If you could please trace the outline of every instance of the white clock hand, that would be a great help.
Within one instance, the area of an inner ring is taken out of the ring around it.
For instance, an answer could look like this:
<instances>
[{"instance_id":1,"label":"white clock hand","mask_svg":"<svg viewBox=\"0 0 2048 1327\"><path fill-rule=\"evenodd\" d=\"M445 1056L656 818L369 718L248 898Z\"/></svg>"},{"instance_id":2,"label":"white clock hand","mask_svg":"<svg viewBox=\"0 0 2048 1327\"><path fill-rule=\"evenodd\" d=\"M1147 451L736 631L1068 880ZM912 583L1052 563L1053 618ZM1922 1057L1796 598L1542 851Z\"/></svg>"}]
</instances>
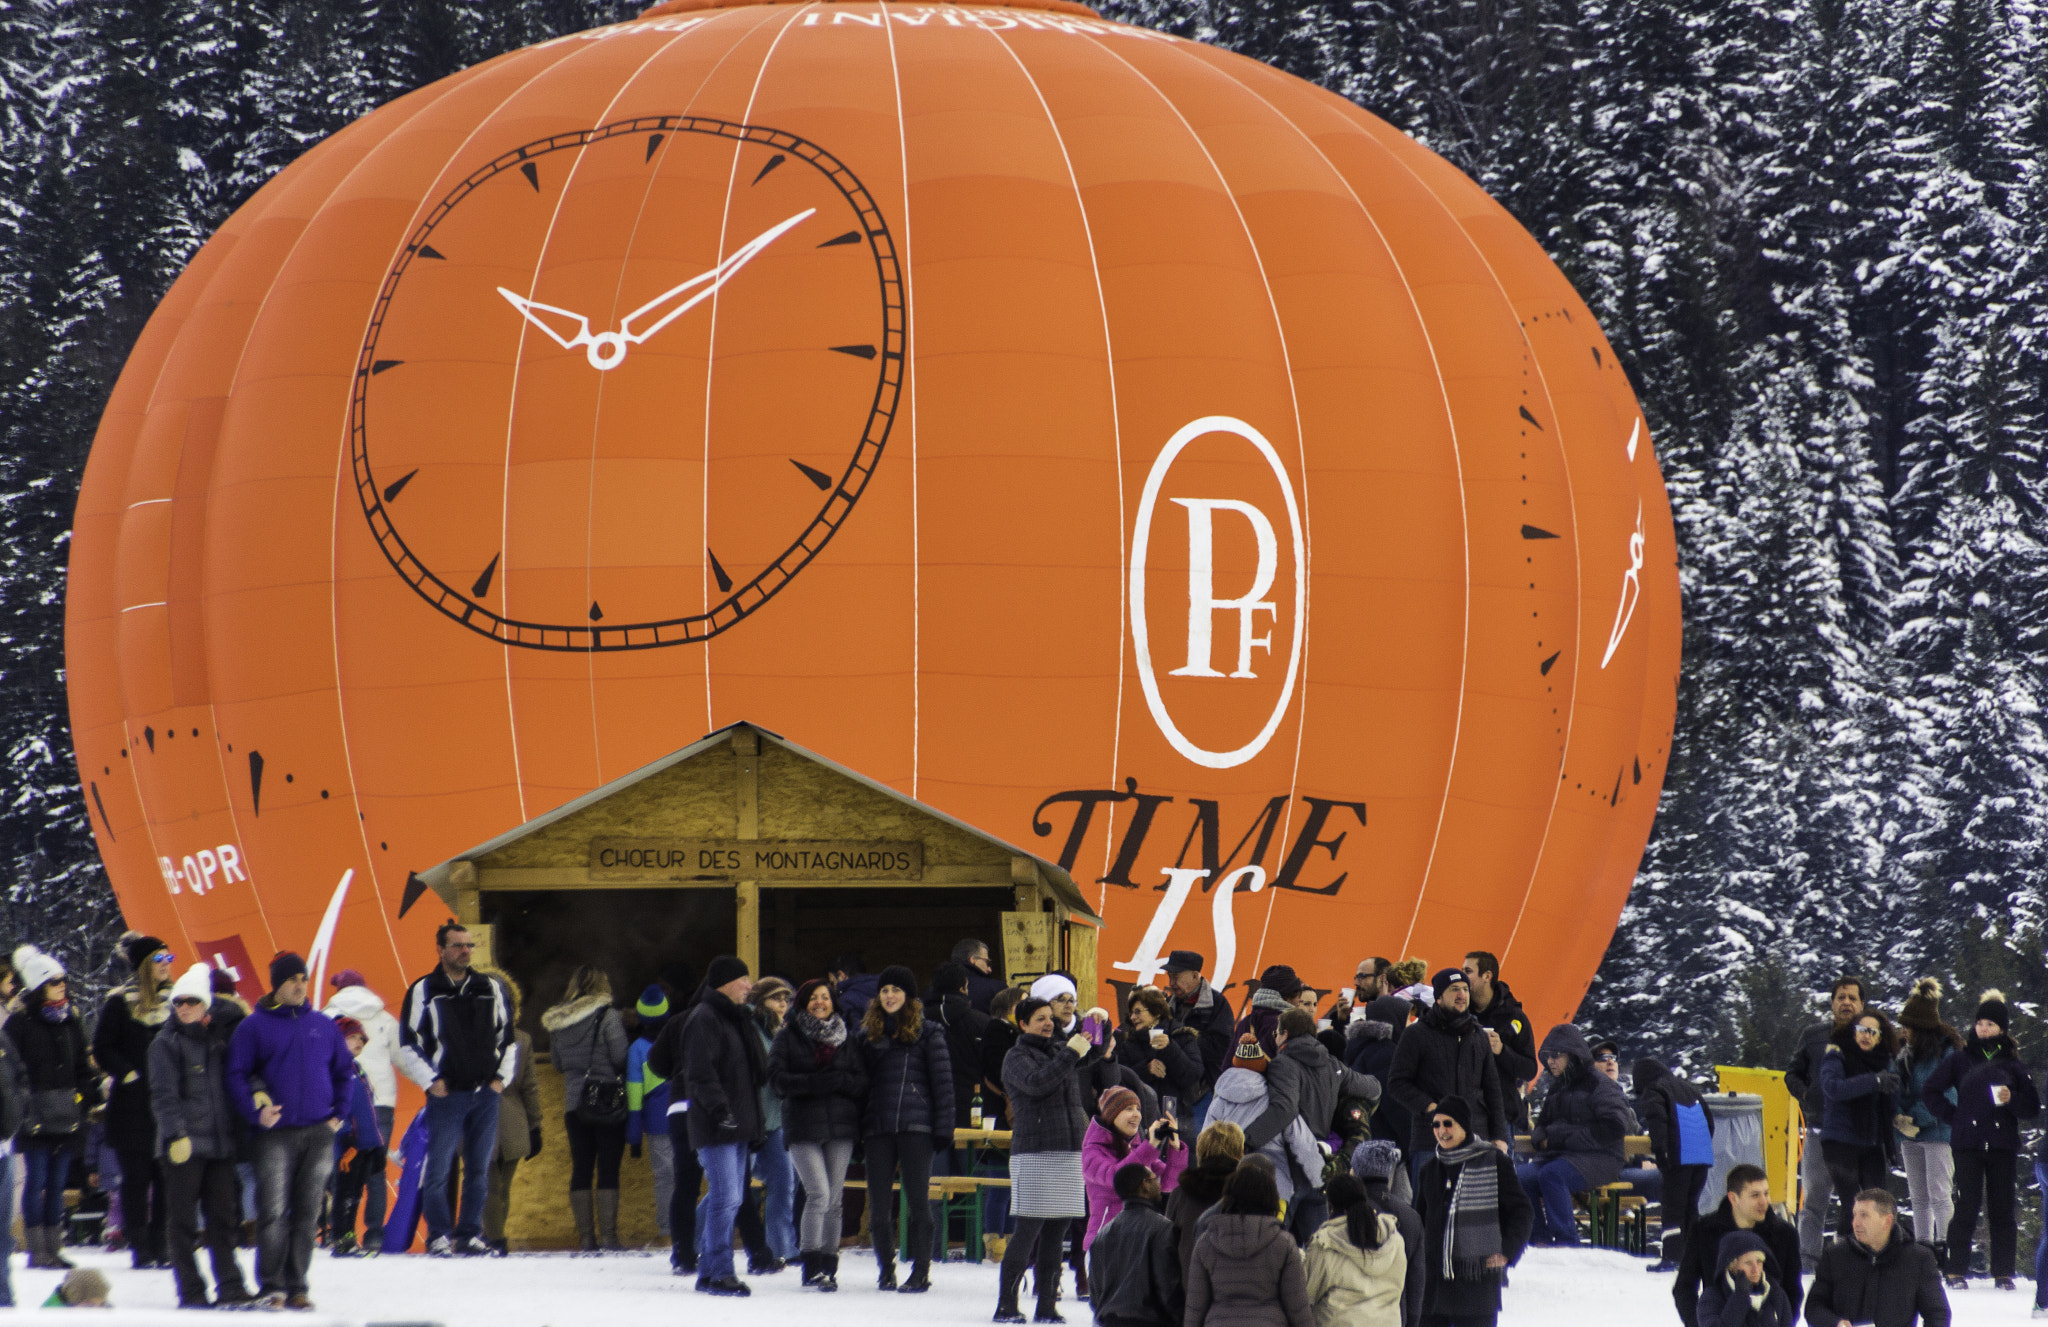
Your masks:
<instances>
[{"instance_id":1,"label":"white clock hand","mask_svg":"<svg viewBox=\"0 0 2048 1327\"><path fill-rule=\"evenodd\" d=\"M753 238L729 256L715 268L676 285L635 310L620 321L619 332L628 343L641 344L712 294L770 244L782 235L815 214L816 209L806 209ZM641 330L634 330L635 322L700 284L704 287L667 311L655 322Z\"/></svg>"},{"instance_id":2,"label":"white clock hand","mask_svg":"<svg viewBox=\"0 0 2048 1327\"><path fill-rule=\"evenodd\" d=\"M568 310L527 299L501 286L496 289L522 316L564 349L572 349L592 341L589 318ZM573 337L564 338L540 313L552 314L576 324L578 330Z\"/></svg>"}]
</instances>

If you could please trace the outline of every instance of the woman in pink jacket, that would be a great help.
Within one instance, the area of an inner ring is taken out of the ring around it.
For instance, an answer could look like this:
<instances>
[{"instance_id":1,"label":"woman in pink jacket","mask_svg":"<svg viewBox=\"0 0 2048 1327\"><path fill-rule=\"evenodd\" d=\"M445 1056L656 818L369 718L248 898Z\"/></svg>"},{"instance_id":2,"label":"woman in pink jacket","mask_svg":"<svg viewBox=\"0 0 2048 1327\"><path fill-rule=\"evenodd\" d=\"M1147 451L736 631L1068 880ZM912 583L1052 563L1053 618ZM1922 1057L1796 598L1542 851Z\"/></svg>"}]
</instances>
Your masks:
<instances>
[{"instance_id":1,"label":"woman in pink jacket","mask_svg":"<svg viewBox=\"0 0 2048 1327\"><path fill-rule=\"evenodd\" d=\"M1099 1230L1122 1211L1122 1201L1117 1195L1113 1179L1118 1169L1133 1162L1145 1165L1159 1178L1162 1193L1174 1190L1188 1160L1185 1144L1177 1138L1173 1121L1164 1115L1140 1135L1142 1113L1138 1096L1128 1087L1116 1086L1100 1093L1097 1116L1090 1121L1083 1141L1082 1158L1089 1218L1083 1242L1084 1251L1090 1247Z\"/></svg>"}]
</instances>

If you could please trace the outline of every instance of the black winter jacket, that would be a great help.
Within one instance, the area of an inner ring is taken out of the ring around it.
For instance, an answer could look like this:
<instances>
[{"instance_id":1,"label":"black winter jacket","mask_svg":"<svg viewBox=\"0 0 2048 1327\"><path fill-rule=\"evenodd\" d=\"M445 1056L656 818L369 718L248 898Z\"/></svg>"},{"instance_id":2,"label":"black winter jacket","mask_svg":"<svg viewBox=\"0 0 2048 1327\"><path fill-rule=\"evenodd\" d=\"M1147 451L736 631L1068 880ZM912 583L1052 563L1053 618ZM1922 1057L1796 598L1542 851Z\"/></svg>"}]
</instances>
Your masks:
<instances>
[{"instance_id":1,"label":"black winter jacket","mask_svg":"<svg viewBox=\"0 0 2048 1327\"><path fill-rule=\"evenodd\" d=\"M1022 1033L1004 1061L1003 1080L1012 1113L1012 1154L1081 1151L1089 1116L1081 1095L1077 1055L1061 1040Z\"/></svg>"},{"instance_id":2,"label":"black winter jacket","mask_svg":"<svg viewBox=\"0 0 2048 1327\"><path fill-rule=\"evenodd\" d=\"M971 1124L971 1104L981 1076L981 1045L991 1020L987 1014L975 1010L967 996L952 994L943 996L934 1004L926 1004L926 1014L932 1015L944 1037L951 1069L953 1128L965 1128Z\"/></svg>"},{"instance_id":3,"label":"black winter jacket","mask_svg":"<svg viewBox=\"0 0 2048 1327\"><path fill-rule=\"evenodd\" d=\"M1473 1106L1475 1132L1482 1131L1489 1142L1512 1139L1504 1098L1487 1037L1475 1019L1452 1012L1446 1005L1436 1005L1400 1035L1385 1085L1386 1093L1411 1114L1411 1135L1404 1145L1412 1156L1435 1150L1428 1113L1431 1106L1452 1095L1463 1096Z\"/></svg>"},{"instance_id":4,"label":"black winter jacket","mask_svg":"<svg viewBox=\"0 0 2048 1327\"><path fill-rule=\"evenodd\" d=\"M12 1139L23 1126L29 1102L29 1089L25 1063L10 1036L0 1030L0 1139Z\"/></svg>"},{"instance_id":5,"label":"black winter jacket","mask_svg":"<svg viewBox=\"0 0 2048 1327\"><path fill-rule=\"evenodd\" d=\"M229 1040L214 1023L181 1024L174 1018L150 1045L149 1094L155 1122L155 1153L161 1157L170 1142L181 1137L190 1140L194 1159L233 1159L245 1131L242 1119L229 1100L224 1074ZM238 1018L228 1023L230 1029L239 1022Z\"/></svg>"},{"instance_id":6,"label":"black winter jacket","mask_svg":"<svg viewBox=\"0 0 2048 1327\"><path fill-rule=\"evenodd\" d=\"M1544 1162L1561 1158L1570 1161L1590 1188L1615 1182L1626 1164L1625 1143L1630 1121L1627 1100L1619 1085L1594 1068L1591 1050L1582 1032L1572 1024L1559 1024L1546 1035L1542 1049L1546 1056L1562 1052L1570 1062L1564 1078L1553 1082L1542 1103L1531 1134L1537 1160Z\"/></svg>"},{"instance_id":7,"label":"black winter jacket","mask_svg":"<svg viewBox=\"0 0 2048 1327\"><path fill-rule=\"evenodd\" d=\"M1506 983L1495 979L1491 1002L1483 1012L1475 1007L1471 1011L1483 1029L1490 1029L1500 1037L1503 1050L1493 1058L1505 1099L1510 1122L1518 1131L1527 1127L1529 1120L1527 1103L1521 1088L1537 1076L1541 1068L1536 1055L1533 1029L1523 1008Z\"/></svg>"},{"instance_id":8,"label":"black winter jacket","mask_svg":"<svg viewBox=\"0 0 2048 1327\"><path fill-rule=\"evenodd\" d=\"M424 1089L438 1077L450 1092L485 1089L494 1080L510 1081L516 1069L516 1049L512 994L504 981L471 969L457 986L439 965L407 988L400 1014L400 1048L394 1059L395 1067Z\"/></svg>"},{"instance_id":9,"label":"black winter jacket","mask_svg":"<svg viewBox=\"0 0 2048 1327\"><path fill-rule=\"evenodd\" d=\"M1950 1052L1931 1072L1921 1098L1930 1112L1951 1126L1951 1148L2017 1151L2020 1146L2019 1121L2033 1119L2040 1111L2039 1095L2009 1036L1985 1043L1972 1034L1961 1049ZM2012 1096L2004 1106L1993 1102L1990 1089L1995 1085L2007 1086ZM1957 1088L1957 1102L1946 1100L1946 1089Z\"/></svg>"},{"instance_id":10,"label":"black winter jacket","mask_svg":"<svg viewBox=\"0 0 2048 1327\"><path fill-rule=\"evenodd\" d=\"M1196 1034L1202 1068L1200 1091L1203 1095L1213 1090L1215 1083L1227 1067L1234 1043L1235 1015L1227 999L1204 980L1192 1002L1183 1002L1177 996L1170 1000L1170 1014L1173 1027L1189 1029Z\"/></svg>"},{"instance_id":11,"label":"black winter jacket","mask_svg":"<svg viewBox=\"0 0 2048 1327\"><path fill-rule=\"evenodd\" d=\"M1739 1284L1732 1281L1724 1268L1709 1284L1700 1301L1698 1327L1790 1327L1795 1320L1784 1288L1766 1275L1767 1292L1761 1306L1754 1306L1746 1279Z\"/></svg>"},{"instance_id":12,"label":"black winter jacket","mask_svg":"<svg viewBox=\"0 0 2048 1327\"><path fill-rule=\"evenodd\" d=\"M113 1083L106 1114L107 1137L119 1153L149 1155L157 1141L150 1096L150 1048L171 1014L167 990L162 992L156 1008L145 1016L137 1012L140 994L133 986L123 986L107 996L92 1038L92 1056Z\"/></svg>"},{"instance_id":13,"label":"black winter jacket","mask_svg":"<svg viewBox=\"0 0 2048 1327\"><path fill-rule=\"evenodd\" d=\"M1650 1140L1653 1160L1660 1169L1669 1170L1678 1167L1679 1145L1675 1112L1680 1106L1701 1105L1711 1135L1714 1128L1713 1115L1705 1110L1702 1096L1692 1084L1672 1074L1660 1062L1650 1059L1637 1060L1634 1081L1636 1093L1635 1112ZM1796 1300L1792 1309L1796 1316Z\"/></svg>"},{"instance_id":14,"label":"black winter jacket","mask_svg":"<svg viewBox=\"0 0 2048 1327\"><path fill-rule=\"evenodd\" d=\"M1672 1293L1680 1319L1685 1324L1695 1324L1703 1284L1721 1271L1715 1265L1722 1238L1738 1229L1730 1201L1726 1197L1715 1211L1699 1216L1685 1240ZM1766 1279L1785 1290L1793 1320L1797 1321L1803 1296L1801 1256L1797 1228L1772 1210L1753 1231L1767 1245Z\"/></svg>"},{"instance_id":15,"label":"black winter jacket","mask_svg":"<svg viewBox=\"0 0 2048 1327\"><path fill-rule=\"evenodd\" d=\"M659 1075L680 1080L680 1086L672 1089L688 1101L688 1137L693 1149L732 1143L760 1144L765 1138L758 1093L766 1078L765 1058L749 1007L737 1004L715 989L708 989L683 1018L672 1018L648 1055L647 1064Z\"/></svg>"},{"instance_id":16,"label":"black winter jacket","mask_svg":"<svg viewBox=\"0 0 2048 1327\"><path fill-rule=\"evenodd\" d=\"M1900 1225L1895 1225L1886 1247L1873 1252L1854 1240L1832 1242L1823 1253L1805 1302L1805 1317L1810 1327L1837 1327L1842 1321L1884 1327L1950 1327L1951 1313L1933 1250L1914 1242Z\"/></svg>"},{"instance_id":17,"label":"black winter jacket","mask_svg":"<svg viewBox=\"0 0 2048 1327\"><path fill-rule=\"evenodd\" d=\"M1091 1303L1094 1318L1099 1327L1181 1327L1185 1306L1183 1270L1175 1251L1175 1225L1153 1205L1135 1200L1125 1202L1121 1212L1098 1232L1089 1252Z\"/></svg>"},{"instance_id":18,"label":"black winter jacket","mask_svg":"<svg viewBox=\"0 0 2048 1327\"><path fill-rule=\"evenodd\" d=\"M1432 1151L1416 1184L1415 1205L1424 1225L1423 1258L1425 1268L1424 1313L1452 1318L1480 1318L1499 1313L1502 1275L1472 1281L1449 1279L1442 1275L1450 1203L1461 1167L1447 1167ZM1501 1252L1512 1267L1525 1250L1533 1222L1533 1211L1508 1157L1490 1148L1481 1157L1463 1164L1491 1164L1497 1166L1497 1196L1501 1235Z\"/></svg>"},{"instance_id":19,"label":"black winter jacket","mask_svg":"<svg viewBox=\"0 0 2048 1327\"><path fill-rule=\"evenodd\" d=\"M1184 1285L1197 1236L1196 1225L1199 1218L1220 1200L1225 1182L1235 1172L1236 1163L1221 1157L1213 1157L1208 1161L1190 1165L1183 1171L1175 1188L1166 1195L1166 1216L1175 1228L1177 1257Z\"/></svg>"},{"instance_id":20,"label":"black winter jacket","mask_svg":"<svg viewBox=\"0 0 2048 1327\"><path fill-rule=\"evenodd\" d=\"M1347 1030L1346 1065L1351 1068L1378 1081L1384 1090L1370 1122L1371 1137L1394 1142L1405 1151L1412 1146L1413 1119L1408 1109L1389 1088L1392 1068L1402 1030L1394 1024L1371 1018L1354 1018Z\"/></svg>"},{"instance_id":21,"label":"black winter jacket","mask_svg":"<svg viewBox=\"0 0 2048 1327\"><path fill-rule=\"evenodd\" d=\"M1824 1106L1819 1077L1820 1064L1829 1041L1837 1027L1830 1019L1806 1028L1800 1035L1797 1047L1786 1071L1785 1083L1789 1092L1800 1101L1807 1129L1817 1130L1821 1127Z\"/></svg>"},{"instance_id":22,"label":"black winter jacket","mask_svg":"<svg viewBox=\"0 0 2048 1327\"><path fill-rule=\"evenodd\" d=\"M1128 1026L1118 1032L1112 1054L1116 1062L1131 1070L1158 1095L1176 1097L1182 1114L1190 1113L1202 1094L1203 1067L1199 1034L1192 1029L1161 1027L1143 1030ZM1168 1034L1165 1047L1152 1046L1153 1030ZM1152 1073L1150 1067L1156 1060L1164 1070L1163 1076Z\"/></svg>"},{"instance_id":23,"label":"black winter jacket","mask_svg":"<svg viewBox=\"0 0 2048 1327\"><path fill-rule=\"evenodd\" d=\"M782 1101L785 1143L816 1143L859 1140L867 1092L867 1075L861 1056L842 1041L821 1063L819 1054L821 1047L799 1026L796 1016L786 1018L768 1053L770 1084Z\"/></svg>"},{"instance_id":24,"label":"black winter jacket","mask_svg":"<svg viewBox=\"0 0 2048 1327\"><path fill-rule=\"evenodd\" d=\"M1291 1118L1300 1117L1318 1141L1332 1132L1332 1124L1339 1098L1355 1098L1376 1103L1382 1095L1381 1083L1336 1061L1318 1040L1304 1037L1289 1040L1274 1058L1267 1072L1269 1103L1267 1110L1246 1129L1246 1151L1256 1151L1282 1132Z\"/></svg>"},{"instance_id":25,"label":"black winter jacket","mask_svg":"<svg viewBox=\"0 0 2048 1327\"><path fill-rule=\"evenodd\" d=\"M991 1018L980 1049L982 1082L984 1095L985 1120L997 1128L1010 1129L1011 1121L1007 1092L1002 1083L1003 1067L1010 1049L1015 1045L1019 1035L1016 1025L1006 1019Z\"/></svg>"},{"instance_id":26,"label":"black winter jacket","mask_svg":"<svg viewBox=\"0 0 2048 1327\"><path fill-rule=\"evenodd\" d=\"M5 1029L20 1053L30 1095L22 1135L27 1138L57 1140L72 1138L83 1126L86 1111L101 1102L99 1077L89 1061L84 1034L75 1014L68 1013L60 1023L49 1023L40 1016L37 1007L26 1005L6 1020ZM54 1112L70 1097L69 1128Z\"/></svg>"},{"instance_id":27,"label":"black winter jacket","mask_svg":"<svg viewBox=\"0 0 2048 1327\"><path fill-rule=\"evenodd\" d=\"M955 1119L953 1066L942 1030L928 1020L922 1020L914 1039L907 1043L894 1034L899 1022L896 1015L883 1015L884 1039L877 1040L863 1030L855 1049L868 1079L867 1103L863 1119L863 1136L909 1133L931 1134L937 1146L951 1145Z\"/></svg>"}]
</instances>

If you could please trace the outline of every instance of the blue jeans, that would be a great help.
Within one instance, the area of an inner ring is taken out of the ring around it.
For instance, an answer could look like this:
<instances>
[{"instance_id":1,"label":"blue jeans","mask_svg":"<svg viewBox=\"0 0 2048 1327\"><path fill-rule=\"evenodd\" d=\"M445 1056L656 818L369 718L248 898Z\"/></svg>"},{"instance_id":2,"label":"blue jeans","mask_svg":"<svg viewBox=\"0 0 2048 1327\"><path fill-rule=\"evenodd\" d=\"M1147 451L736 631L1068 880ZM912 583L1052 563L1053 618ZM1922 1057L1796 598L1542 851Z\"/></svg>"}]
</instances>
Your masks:
<instances>
[{"instance_id":1,"label":"blue jeans","mask_svg":"<svg viewBox=\"0 0 2048 1327\"><path fill-rule=\"evenodd\" d=\"M752 1156L752 1172L763 1184L765 1238L770 1251L776 1258L787 1261L797 1258L800 1251L794 1216L795 1170L786 1149L784 1129L769 1131L761 1148Z\"/></svg>"},{"instance_id":2,"label":"blue jeans","mask_svg":"<svg viewBox=\"0 0 2048 1327\"><path fill-rule=\"evenodd\" d=\"M22 1200L22 1218L25 1227L62 1226L65 1218L65 1188L71 1160L69 1141L51 1143L32 1140L21 1145L21 1156L26 1170L26 1182Z\"/></svg>"},{"instance_id":3,"label":"blue jeans","mask_svg":"<svg viewBox=\"0 0 2048 1327\"><path fill-rule=\"evenodd\" d=\"M13 1212L13 1177L14 1155L0 1155L0 1307L12 1308L14 1304L9 1273L9 1263L13 1250L12 1226Z\"/></svg>"},{"instance_id":4,"label":"blue jeans","mask_svg":"<svg viewBox=\"0 0 2048 1327\"><path fill-rule=\"evenodd\" d=\"M735 1218L742 1202L748 1174L748 1147L746 1143L717 1144L696 1150L708 1189L698 1205L696 1226L699 1280L715 1281L735 1276L732 1241Z\"/></svg>"},{"instance_id":5,"label":"blue jeans","mask_svg":"<svg viewBox=\"0 0 2048 1327\"><path fill-rule=\"evenodd\" d=\"M451 1233L457 1238L481 1238L483 1207L488 1193L489 1165L496 1146L499 1095L487 1088L427 1098L428 1150L421 1183L421 1205L427 1222L429 1241ZM463 1161L459 1223L451 1211L447 1193L450 1170L458 1153Z\"/></svg>"},{"instance_id":6,"label":"blue jeans","mask_svg":"<svg viewBox=\"0 0 2048 1327\"><path fill-rule=\"evenodd\" d=\"M2034 1161L2034 1174L2041 1197L2044 1215L2043 1235L2035 1255L2035 1303L2037 1307L2048 1307L2048 1164L2038 1159Z\"/></svg>"},{"instance_id":7,"label":"blue jeans","mask_svg":"<svg viewBox=\"0 0 2048 1327\"><path fill-rule=\"evenodd\" d=\"M1523 1162L1516 1165L1517 1177L1539 1216L1538 1233L1547 1232L1550 1241L1566 1247L1576 1246L1578 1242L1572 1197L1576 1193L1588 1191L1589 1186L1575 1166L1567 1160L1558 1159L1545 1162Z\"/></svg>"}]
</instances>

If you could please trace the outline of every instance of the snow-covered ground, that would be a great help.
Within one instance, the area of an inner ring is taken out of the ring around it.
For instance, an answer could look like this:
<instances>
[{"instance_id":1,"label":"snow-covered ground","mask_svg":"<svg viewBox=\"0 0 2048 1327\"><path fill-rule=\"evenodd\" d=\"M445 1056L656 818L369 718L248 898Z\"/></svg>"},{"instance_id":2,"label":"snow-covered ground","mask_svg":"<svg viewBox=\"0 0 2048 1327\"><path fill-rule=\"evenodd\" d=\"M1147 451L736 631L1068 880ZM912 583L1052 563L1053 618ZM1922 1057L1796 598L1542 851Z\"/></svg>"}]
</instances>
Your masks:
<instances>
[{"instance_id":1,"label":"snow-covered ground","mask_svg":"<svg viewBox=\"0 0 2048 1327\"><path fill-rule=\"evenodd\" d=\"M753 1297L734 1301L695 1294L690 1281L670 1276L665 1256L632 1254L590 1258L559 1254L517 1255L511 1258L443 1261L413 1255L343 1262L319 1254L311 1278L317 1314L291 1316L296 1324L437 1323L447 1327L566 1327L686 1321L693 1327L797 1327L829 1321L836 1327L961 1327L988 1322L996 1297L996 1271L992 1264L949 1263L934 1269L934 1291L923 1296L879 1295L873 1288L873 1258L850 1249L842 1256L841 1293L828 1298L799 1290L797 1270L752 1280ZM1512 1276L1502 1327L1587 1327L1591 1323L1665 1326L1676 1322L1667 1277L1647 1275L1641 1260L1603 1250L1532 1250ZM117 1312L93 1317L95 1324L191 1322L190 1315L126 1310L171 1310L176 1301L169 1272L134 1273L121 1255L78 1254L69 1256L108 1272ZM2007 1295L1980 1281L1955 1298L1956 1324L2025 1322L2031 1307L2030 1283ZM38 1305L56 1284L57 1273L16 1269L13 1280L18 1304ZM1069 1297L1061 1308L1074 1327L1089 1327L1093 1319Z\"/></svg>"}]
</instances>

